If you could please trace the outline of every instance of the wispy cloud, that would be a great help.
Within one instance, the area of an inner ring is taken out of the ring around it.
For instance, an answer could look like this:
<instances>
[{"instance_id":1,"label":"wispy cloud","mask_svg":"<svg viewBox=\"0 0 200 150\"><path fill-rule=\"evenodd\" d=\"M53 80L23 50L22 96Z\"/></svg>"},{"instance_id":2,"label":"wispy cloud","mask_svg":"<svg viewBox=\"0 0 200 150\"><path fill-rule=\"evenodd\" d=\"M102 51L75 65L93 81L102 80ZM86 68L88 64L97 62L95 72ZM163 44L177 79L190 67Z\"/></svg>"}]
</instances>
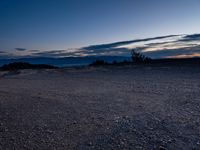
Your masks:
<instances>
[{"instance_id":1,"label":"wispy cloud","mask_svg":"<svg viewBox=\"0 0 200 150\"><path fill-rule=\"evenodd\" d=\"M120 55L125 55L130 56L130 51L131 49L135 49L136 51L141 52L150 57L155 58L166 58L178 55L191 55L191 57L194 52L196 57L197 55L195 54L200 53L200 34L196 34L192 35L173 35L157 37L153 38L141 39L129 41L120 42L108 44L96 45L85 47L82 48L86 51L86 53L93 51L90 53L100 54L105 53L103 54Z\"/></svg>"},{"instance_id":2,"label":"wispy cloud","mask_svg":"<svg viewBox=\"0 0 200 150\"><path fill-rule=\"evenodd\" d=\"M94 45L89 46L75 49L51 50L31 50L24 48L15 48L15 51L13 51L9 53L4 53L4 51L0 52L0 56L11 57L52 57L56 58L65 57L74 57L97 56L130 56L130 51L131 49L135 49L136 51L141 52L150 57L155 58L171 58L190 57L195 56L193 57L198 57L200 53L200 34L194 34L192 35L174 35L155 37L154 38L138 39L129 41L125 41L106 44Z\"/></svg>"},{"instance_id":3,"label":"wispy cloud","mask_svg":"<svg viewBox=\"0 0 200 150\"><path fill-rule=\"evenodd\" d=\"M185 42L192 41L199 41L200 39L200 34L194 34L192 35L186 35L183 39L179 40Z\"/></svg>"},{"instance_id":4,"label":"wispy cloud","mask_svg":"<svg viewBox=\"0 0 200 150\"><path fill-rule=\"evenodd\" d=\"M171 56L165 57L168 58L189 58L200 57L200 53L194 53L190 54L184 54Z\"/></svg>"},{"instance_id":5,"label":"wispy cloud","mask_svg":"<svg viewBox=\"0 0 200 150\"><path fill-rule=\"evenodd\" d=\"M96 45L92 45L87 47L83 47L82 49L89 50L103 50L108 49L115 48L123 46L132 44L142 42L146 42L155 40L159 40L169 38L179 36L177 35L171 35L167 36L164 36L151 38L141 39L134 40L128 41L119 42L107 44Z\"/></svg>"},{"instance_id":6,"label":"wispy cloud","mask_svg":"<svg viewBox=\"0 0 200 150\"><path fill-rule=\"evenodd\" d=\"M28 49L22 48L15 48L15 50L20 51L26 51Z\"/></svg>"},{"instance_id":7,"label":"wispy cloud","mask_svg":"<svg viewBox=\"0 0 200 150\"><path fill-rule=\"evenodd\" d=\"M163 49L156 51L150 51L142 52L147 56L148 56L152 58L172 58L174 56L181 55L179 56L184 55L191 55L195 53L197 54L198 52L200 55L200 45L198 46L192 47L188 47L176 49Z\"/></svg>"},{"instance_id":8,"label":"wispy cloud","mask_svg":"<svg viewBox=\"0 0 200 150\"><path fill-rule=\"evenodd\" d=\"M0 59L4 59L11 58L15 55L14 54L6 52L7 51L0 51Z\"/></svg>"},{"instance_id":9,"label":"wispy cloud","mask_svg":"<svg viewBox=\"0 0 200 150\"><path fill-rule=\"evenodd\" d=\"M82 50L76 49L68 49L66 50L54 50L40 51L36 51L32 52L33 57L34 56L41 57L73 57L80 56L83 52Z\"/></svg>"}]
</instances>

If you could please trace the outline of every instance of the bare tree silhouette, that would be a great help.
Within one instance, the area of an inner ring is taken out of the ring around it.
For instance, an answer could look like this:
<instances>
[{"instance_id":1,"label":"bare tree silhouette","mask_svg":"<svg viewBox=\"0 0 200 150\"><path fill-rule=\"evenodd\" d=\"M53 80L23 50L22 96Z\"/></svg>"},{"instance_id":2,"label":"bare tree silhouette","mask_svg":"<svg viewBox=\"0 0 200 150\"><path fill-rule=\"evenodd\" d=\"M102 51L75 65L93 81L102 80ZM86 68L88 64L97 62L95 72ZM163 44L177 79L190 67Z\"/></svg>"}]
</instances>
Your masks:
<instances>
[{"instance_id":1,"label":"bare tree silhouette","mask_svg":"<svg viewBox=\"0 0 200 150\"><path fill-rule=\"evenodd\" d=\"M138 52L136 52L136 49L132 49L131 52L131 56L132 62L136 64L143 63L149 63L151 60L151 58L147 57L144 55Z\"/></svg>"}]
</instances>

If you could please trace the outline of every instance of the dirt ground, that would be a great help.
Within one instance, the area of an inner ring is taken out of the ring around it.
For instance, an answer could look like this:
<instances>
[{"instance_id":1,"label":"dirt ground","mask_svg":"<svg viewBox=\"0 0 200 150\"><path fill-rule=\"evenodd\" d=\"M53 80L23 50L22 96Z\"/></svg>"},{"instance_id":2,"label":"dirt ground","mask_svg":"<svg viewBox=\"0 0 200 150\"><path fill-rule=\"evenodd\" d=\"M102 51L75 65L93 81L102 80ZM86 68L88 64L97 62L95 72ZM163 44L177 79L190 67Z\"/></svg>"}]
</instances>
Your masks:
<instances>
[{"instance_id":1,"label":"dirt ground","mask_svg":"<svg viewBox=\"0 0 200 150\"><path fill-rule=\"evenodd\" d=\"M0 72L0 150L60 150L77 149L83 150L92 149L96 150L105 149L147 149L165 149L176 150L183 149L187 150L196 149L200 149L200 67L152 67L109 67L73 69L41 70L23 70L16 72Z\"/></svg>"}]
</instances>

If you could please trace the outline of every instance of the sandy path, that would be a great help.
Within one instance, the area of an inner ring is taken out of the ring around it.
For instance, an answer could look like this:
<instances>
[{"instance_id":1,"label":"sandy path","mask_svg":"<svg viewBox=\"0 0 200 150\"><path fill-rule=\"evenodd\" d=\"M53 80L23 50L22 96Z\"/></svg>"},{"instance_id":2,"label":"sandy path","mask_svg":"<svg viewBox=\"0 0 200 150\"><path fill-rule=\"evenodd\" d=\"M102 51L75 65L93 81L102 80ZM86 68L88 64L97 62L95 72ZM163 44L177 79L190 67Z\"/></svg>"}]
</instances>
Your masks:
<instances>
[{"instance_id":1,"label":"sandy path","mask_svg":"<svg viewBox=\"0 0 200 150\"><path fill-rule=\"evenodd\" d=\"M9 74L1 73L0 82L0 149L4 150L19 149L157 149L161 148L172 149L199 149L200 145L200 68L189 68L185 67L179 68L153 68L149 67L137 68L100 68L96 69L92 68L78 69L54 70L27 70L17 74L13 73Z\"/></svg>"}]
</instances>

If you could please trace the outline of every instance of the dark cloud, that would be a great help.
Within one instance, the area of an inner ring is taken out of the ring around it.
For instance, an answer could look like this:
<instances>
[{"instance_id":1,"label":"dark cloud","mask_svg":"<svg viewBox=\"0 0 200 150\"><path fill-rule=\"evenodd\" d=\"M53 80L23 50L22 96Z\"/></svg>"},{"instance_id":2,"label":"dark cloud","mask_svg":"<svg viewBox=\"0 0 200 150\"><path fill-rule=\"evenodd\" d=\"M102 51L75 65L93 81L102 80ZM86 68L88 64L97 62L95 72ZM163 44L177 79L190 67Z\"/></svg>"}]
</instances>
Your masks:
<instances>
[{"instance_id":1,"label":"dark cloud","mask_svg":"<svg viewBox=\"0 0 200 150\"><path fill-rule=\"evenodd\" d=\"M170 35L168 36L164 36L156 37L152 38L142 39L127 41L112 43L108 44L96 45L92 45L87 47L83 47L82 49L89 50L98 50L107 49L114 48L120 46L131 44L139 42L144 42L153 40L166 39L164 38L175 37L179 35Z\"/></svg>"},{"instance_id":2,"label":"dark cloud","mask_svg":"<svg viewBox=\"0 0 200 150\"><path fill-rule=\"evenodd\" d=\"M151 47L160 45L169 44L175 43L177 41L172 41L174 42L171 41L169 42L161 42L153 43L145 44L146 46Z\"/></svg>"},{"instance_id":3,"label":"dark cloud","mask_svg":"<svg viewBox=\"0 0 200 150\"><path fill-rule=\"evenodd\" d=\"M20 51L26 51L28 49L22 48L15 48L15 50Z\"/></svg>"},{"instance_id":4,"label":"dark cloud","mask_svg":"<svg viewBox=\"0 0 200 150\"><path fill-rule=\"evenodd\" d=\"M4 51L0 51L0 59L4 59L13 58L15 56L11 53L9 53Z\"/></svg>"},{"instance_id":5,"label":"dark cloud","mask_svg":"<svg viewBox=\"0 0 200 150\"><path fill-rule=\"evenodd\" d=\"M41 50L27 50L30 52L34 52L32 53L36 52L39 52Z\"/></svg>"},{"instance_id":6,"label":"dark cloud","mask_svg":"<svg viewBox=\"0 0 200 150\"><path fill-rule=\"evenodd\" d=\"M130 53L129 49L125 48L113 48L109 49L105 49L97 51L98 50L88 50L84 51L83 50L84 54L91 55L96 55L94 56L103 55L119 55L123 56L129 54Z\"/></svg>"},{"instance_id":7,"label":"dark cloud","mask_svg":"<svg viewBox=\"0 0 200 150\"><path fill-rule=\"evenodd\" d=\"M110 49L98 51L94 50L78 50L74 51L60 50L45 51L41 52L33 52L32 54L33 56L42 57L68 57L77 56L75 57L82 56L111 56L109 55L114 56L126 56L130 54L130 51L126 48L114 48Z\"/></svg>"},{"instance_id":8,"label":"dark cloud","mask_svg":"<svg viewBox=\"0 0 200 150\"><path fill-rule=\"evenodd\" d=\"M40 57L67 57L75 55L73 56L75 56L77 52L67 52L67 50L53 50L49 51L37 52L33 52L32 55Z\"/></svg>"},{"instance_id":9,"label":"dark cloud","mask_svg":"<svg viewBox=\"0 0 200 150\"><path fill-rule=\"evenodd\" d=\"M178 40L184 42L193 41L200 40L200 34L193 34L191 35L187 35L184 37L182 38L184 39Z\"/></svg>"},{"instance_id":10,"label":"dark cloud","mask_svg":"<svg viewBox=\"0 0 200 150\"><path fill-rule=\"evenodd\" d=\"M199 46L191 47L184 48L174 49L164 49L156 51L143 52L143 54L144 54L149 57L154 58L163 58L179 55L189 55L195 53L200 53L200 44Z\"/></svg>"},{"instance_id":11,"label":"dark cloud","mask_svg":"<svg viewBox=\"0 0 200 150\"><path fill-rule=\"evenodd\" d=\"M59 55L60 53L60 51L56 52L57 51L45 51L43 52L36 52L32 53L32 55L40 57L55 57Z\"/></svg>"},{"instance_id":12,"label":"dark cloud","mask_svg":"<svg viewBox=\"0 0 200 150\"><path fill-rule=\"evenodd\" d=\"M159 58L175 56L182 55L191 55L194 53L200 53L200 34L194 34L192 35L174 35L155 37L151 38L141 39L112 43L108 44L94 45L89 46L78 49L58 50L50 50L46 51L38 50L28 50L24 48L16 48L16 50L21 51L26 51L23 56L28 55L34 57L51 57L56 58L63 57L67 57L94 56L130 56L130 46L134 46L136 49L136 51L141 52L148 56L152 58ZM7 55L0 51L1 56L5 55ZM129 45L129 44L133 44L134 45Z\"/></svg>"},{"instance_id":13,"label":"dark cloud","mask_svg":"<svg viewBox=\"0 0 200 150\"><path fill-rule=\"evenodd\" d=\"M42 51L38 52L38 51L33 52L33 54L38 54L38 55L42 54L40 55L47 54L55 54L64 52L66 50L53 50L49 51L44 51L40 52Z\"/></svg>"}]
</instances>

